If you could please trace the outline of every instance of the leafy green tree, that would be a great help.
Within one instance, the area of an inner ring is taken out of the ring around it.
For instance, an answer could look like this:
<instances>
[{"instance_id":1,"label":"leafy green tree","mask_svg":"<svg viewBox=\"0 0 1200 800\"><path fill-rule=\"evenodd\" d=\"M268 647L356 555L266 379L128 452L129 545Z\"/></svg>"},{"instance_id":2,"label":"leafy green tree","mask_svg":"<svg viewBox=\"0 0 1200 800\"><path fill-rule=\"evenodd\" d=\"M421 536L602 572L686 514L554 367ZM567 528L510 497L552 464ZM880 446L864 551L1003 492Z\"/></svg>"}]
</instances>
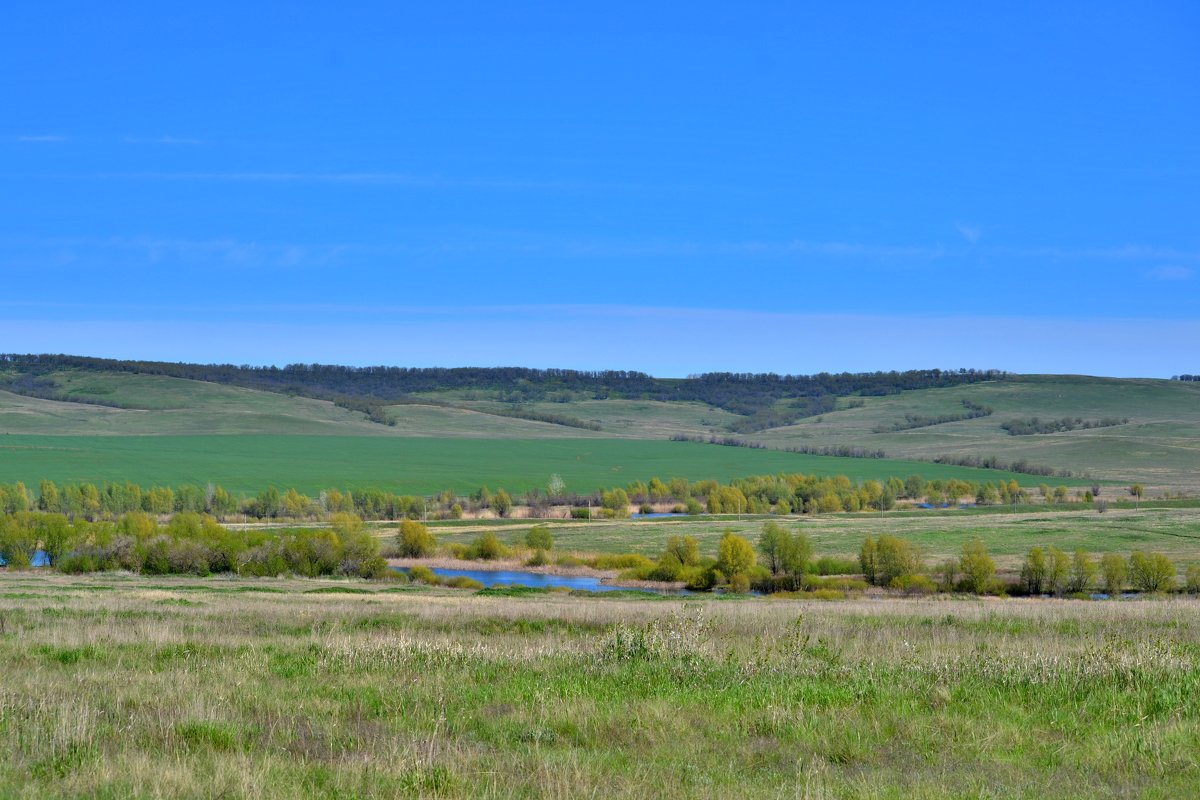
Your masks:
<instances>
[{"instance_id":1,"label":"leafy green tree","mask_svg":"<svg viewBox=\"0 0 1200 800\"><path fill-rule=\"evenodd\" d=\"M491 505L499 517L506 517L511 510L513 503L510 495L503 489L499 489L492 499Z\"/></svg>"},{"instance_id":2,"label":"leafy green tree","mask_svg":"<svg viewBox=\"0 0 1200 800\"><path fill-rule=\"evenodd\" d=\"M623 489L619 487L611 490L602 492L601 501L602 506L609 511L613 516L623 518L629 516L629 498L627 492Z\"/></svg>"},{"instance_id":3,"label":"leafy green tree","mask_svg":"<svg viewBox=\"0 0 1200 800\"><path fill-rule=\"evenodd\" d=\"M1129 563L1129 573L1132 583L1139 591L1148 593L1169 591L1175 588L1176 576L1176 569L1173 563L1164 555L1160 553L1149 553L1138 551L1131 555Z\"/></svg>"},{"instance_id":4,"label":"leafy green tree","mask_svg":"<svg viewBox=\"0 0 1200 800\"><path fill-rule=\"evenodd\" d=\"M700 562L699 546L697 538L691 536L671 536L667 541L665 552L672 554L681 565L685 567L697 566Z\"/></svg>"},{"instance_id":5,"label":"leafy green tree","mask_svg":"<svg viewBox=\"0 0 1200 800\"><path fill-rule=\"evenodd\" d=\"M922 558L919 548L910 542L891 535L881 535L875 545L875 555L874 584L887 587L892 581L901 576L920 574L923 570Z\"/></svg>"},{"instance_id":6,"label":"leafy green tree","mask_svg":"<svg viewBox=\"0 0 1200 800\"><path fill-rule=\"evenodd\" d=\"M1135 483L1130 487L1129 492L1135 499L1135 509L1140 507L1140 501L1144 495L1144 488L1142 484L1139 483Z\"/></svg>"},{"instance_id":7,"label":"leafy green tree","mask_svg":"<svg viewBox=\"0 0 1200 800\"><path fill-rule=\"evenodd\" d=\"M751 543L744 538L731 531L727 530L719 541L718 550L718 567L726 576L733 576L738 574L747 575L757 562L756 554Z\"/></svg>"},{"instance_id":8,"label":"leafy green tree","mask_svg":"<svg viewBox=\"0 0 1200 800\"><path fill-rule=\"evenodd\" d=\"M436 540L427 525L417 521L404 518L400 523L397 535L397 541L400 553L403 557L414 558L428 557L434 553L436 548Z\"/></svg>"},{"instance_id":9,"label":"leafy green tree","mask_svg":"<svg viewBox=\"0 0 1200 800\"><path fill-rule=\"evenodd\" d=\"M1069 556L1063 550L1050 545L1048 552L1049 567L1047 577L1049 589L1055 594L1061 594L1066 590L1069 580L1071 564Z\"/></svg>"},{"instance_id":10,"label":"leafy green tree","mask_svg":"<svg viewBox=\"0 0 1200 800\"><path fill-rule=\"evenodd\" d=\"M62 503L60 491L55 483L49 480L41 480L39 483L38 494L39 496L37 506L39 510L51 512L58 512L62 511Z\"/></svg>"},{"instance_id":11,"label":"leafy green tree","mask_svg":"<svg viewBox=\"0 0 1200 800\"><path fill-rule=\"evenodd\" d=\"M859 563L865 579L869 584L877 585L877 546L874 540L870 536L866 536L860 548Z\"/></svg>"},{"instance_id":12,"label":"leafy green tree","mask_svg":"<svg viewBox=\"0 0 1200 800\"><path fill-rule=\"evenodd\" d=\"M774 522L765 522L759 537L758 548L765 560L765 565L774 576L784 571L783 563L786 551L791 546L791 534L781 526Z\"/></svg>"},{"instance_id":13,"label":"leafy green tree","mask_svg":"<svg viewBox=\"0 0 1200 800\"><path fill-rule=\"evenodd\" d=\"M960 561L960 570L963 576L962 580L964 589L970 592L983 593L989 590L994 579L995 573L995 563L988 553L981 539L977 537L963 545Z\"/></svg>"},{"instance_id":14,"label":"leafy green tree","mask_svg":"<svg viewBox=\"0 0 1200 800\"><path fill-rule=\"evenodd\" d=\"M1101 560L1101 571L1105 593L1111 598L1117 598L1122 592L1126 584L1127 576L1127 567L1125 559L1116 554L1110 553L1104 555Z\"/></svg>"},{"instance_id":15,"label":"leafy green tree","mask_svg":"<svg viewBox=\"0 0 1200 800\"><path fill-rule=\"evenodd\" d=\"M1073 556L1068 590L1074 593L1084 593L1090 591L1095 581L1097 574L1097 565L1085 550L1077 549Z\"/></svg>"},{"instance_id":16,"label":"leafy green tree","mask_svg":"<svg viewBox=\"0 0 1200 800\"><path fill-rule=\"evenodd\" d=\"M1047 567L1045 555L1040 547L1033 546L1026 556L1021 568L1020 577L1021 583L1026 592L1035 595L1039 595L1043 593L1046 587L1047 579Z\"/></svg>"}]
</instances>

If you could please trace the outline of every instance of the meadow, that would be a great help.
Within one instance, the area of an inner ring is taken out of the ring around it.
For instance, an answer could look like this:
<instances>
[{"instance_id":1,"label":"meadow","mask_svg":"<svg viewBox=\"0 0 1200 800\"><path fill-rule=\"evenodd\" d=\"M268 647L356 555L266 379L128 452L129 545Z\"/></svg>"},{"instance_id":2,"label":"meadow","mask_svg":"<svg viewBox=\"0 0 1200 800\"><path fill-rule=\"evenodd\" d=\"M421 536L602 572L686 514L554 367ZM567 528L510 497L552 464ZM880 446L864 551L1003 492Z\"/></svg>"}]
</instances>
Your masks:
<instances>
[{"instance_id":1,"label":"meadow","mask_svg":"<svg viewBox=\"0 0 1200 800\"><path fill-rule=\"evenodd\" d=\"M325 488L357 489L370 487L411 494L430 494L448 489L464 495L484 485L518 491L545 486L552 473L560 474L568 491L586 493L653 477L728 480L739 477L785 472L848 477L855 481L919 474L930 480L956 477L970 481L1016 480L1023 485L1035 487L1040 479L1013 473L896 460L837 458L686 442L591 438L531 439L440 438L376 436L201 435L123 436L38 436L13 434L0 436L0 483L22 481L33 487L43 478L63 483L129 481L147 486L216 483L235 493L256 493L271 485L315 495ZM1055 484L1084 485L1084 480L1052 479Z\"/></svg>"},{"instance_id":2,"label":"meadow","mask_svg":"<svg viewBox=\"0 0 1200 800\"><path fill-rule=\"evenodd\" d=\"M974 512L951 510L819 515L775 520L789 529L805 533L818 555L856 558L864 538L888 534L902 538L920 547L929 567L961 553L962 545L978 537L1003 571L1013 572L1031 547L1052 545L1071 553L1079 548L1094 555L1110 552L1126 555L1137 550L1162 552L1183 569L1200 561L1200 508L1173 505L1168 507L1113 508L1105 513L1051 506L1027 507L1014 511L996 508ZM696 537L702 553L716 554L718 540L728 530L755 542L768 518L751 516L708 517L653 518L644 520L544 521L553 535L555 550L594 553L638 553L653 558L662 552L670 536ZM491 520L430 523L440 544L469 543L483 530L497 530L501 541L517 541L533 523L528 520L507 522L502 526ZM378 535L391 536L391 528L381 528Z\"/></svg>"},{"instance_id":3,"label":"meadow","mask_svg":"<svg viewBox=\"0 0 1200 800\"><path fill-rule=\"evenodd\" d=\"M0 791L3 798L116 797L648 797L957 798L1186 797L1200 793L1200 706L1200 605L1189 599L1137 601L902 600L829 603L773 600L608 599L551 594L512 597L345 581L140 578L112 575L84 578L14 573L0 575Z\"/></svg>"}]
</instances>

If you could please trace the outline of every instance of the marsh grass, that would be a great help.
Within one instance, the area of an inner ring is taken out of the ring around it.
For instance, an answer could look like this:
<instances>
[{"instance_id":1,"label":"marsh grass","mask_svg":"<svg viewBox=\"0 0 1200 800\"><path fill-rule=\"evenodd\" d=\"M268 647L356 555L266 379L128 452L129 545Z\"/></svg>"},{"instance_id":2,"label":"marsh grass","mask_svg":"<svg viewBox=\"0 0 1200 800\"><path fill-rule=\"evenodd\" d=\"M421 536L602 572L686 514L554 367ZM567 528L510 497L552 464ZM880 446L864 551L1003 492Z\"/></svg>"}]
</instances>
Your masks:
<instances>
[{"instance_id":1,"label":"marsh grass","mask_svg":"<svg viewBox=\"0 0 1200 800\"><path fill-rule=\"evenodd\" d=\"M804 601L584 598L560 594L504 595L409 587L405 591L313 592L346 583L4 575L0 588L0 797L779 797L1188 797L1200 793L1200 665L1200 603L1185 599L1115 602L979 600Z\"/></svg>"}]
</instances>

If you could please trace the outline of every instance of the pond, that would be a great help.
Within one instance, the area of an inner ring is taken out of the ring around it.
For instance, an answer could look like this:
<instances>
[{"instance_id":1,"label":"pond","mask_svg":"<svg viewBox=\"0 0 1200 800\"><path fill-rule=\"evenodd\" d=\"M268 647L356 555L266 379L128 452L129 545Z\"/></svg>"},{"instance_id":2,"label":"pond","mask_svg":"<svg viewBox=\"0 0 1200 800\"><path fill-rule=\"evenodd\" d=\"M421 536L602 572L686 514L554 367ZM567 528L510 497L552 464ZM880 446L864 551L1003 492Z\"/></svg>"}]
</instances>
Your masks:
<instances>
[{"instance_id":1,"label":"pond","mask_svg":"<svg viewBox=\"0 0 1200 800\"><path fill-rule=\"evenodd\" d=\"M672 593L652 589L625 587L602 583L599 578L591 576L574 576L545 574L515 570L500 570L432 568L432 572L440 578L452 578L462 576L475 580L487 587L517 585L535 588L563 588L596 592L630 590L654 593ZM407 573L407 568L396 568Z\"/></svg>"}]
</instances>

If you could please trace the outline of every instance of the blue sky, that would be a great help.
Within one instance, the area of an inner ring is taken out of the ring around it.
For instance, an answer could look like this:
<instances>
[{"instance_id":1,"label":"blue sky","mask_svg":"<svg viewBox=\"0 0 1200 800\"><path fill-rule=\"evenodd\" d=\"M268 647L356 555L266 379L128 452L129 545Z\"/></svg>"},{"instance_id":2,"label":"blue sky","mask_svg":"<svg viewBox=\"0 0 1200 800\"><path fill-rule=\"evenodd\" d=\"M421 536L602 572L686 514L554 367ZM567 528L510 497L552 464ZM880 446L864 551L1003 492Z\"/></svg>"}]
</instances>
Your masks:
<instances>
[{"instance_id":1,"label":"blue sky","mask_svg":"<svg viewBox=\"0 0 1200 800\"><path fill-rule=\"evenodd\" d=\"M1193 3L922 3L917 11L886 4L381 3L319 4L212 3L168 11L160 4L44 3L9 8L0 35L0 177L0 350L244 363L483 364L641 369L665 376L712 370L799 372L973 366L1025 371L1164 376L1200 370L1200 8Z\"/></svg>"}]
</instances>

